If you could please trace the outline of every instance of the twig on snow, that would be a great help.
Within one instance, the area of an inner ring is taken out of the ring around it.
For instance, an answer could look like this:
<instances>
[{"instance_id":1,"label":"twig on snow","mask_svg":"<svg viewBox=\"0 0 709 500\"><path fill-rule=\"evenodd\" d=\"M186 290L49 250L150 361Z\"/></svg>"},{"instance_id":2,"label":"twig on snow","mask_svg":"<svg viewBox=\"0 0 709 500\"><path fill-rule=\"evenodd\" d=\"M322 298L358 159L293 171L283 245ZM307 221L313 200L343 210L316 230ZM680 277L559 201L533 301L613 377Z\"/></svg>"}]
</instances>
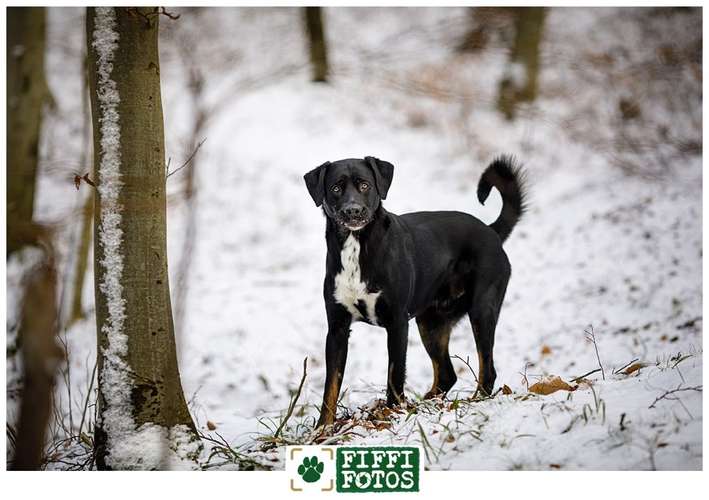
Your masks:
<instances>
[{"instance_id":1,"label":"twig on snow","mask_svg":"<svg viewBox=\"0 0 709 500\"><path fill-rule=\"evenodd\" d=\"M629 362L617 369L613 371L613 374L618 374L625 369L635 362L639 360L639 358L634 358Z\"/></svg>"},{"instance_id":2,"label":"twig on snow","mask_svg":"<svg viewBox=\"0 0 709 500\"><path fill-rule=\"evenodd\" d=\"M605 373L601 362L597 344L593 327L593 325L588 325L590 327L583 331L586 335L586 340L593 343L598 362L602 375L603 380L605 381Z\"/></svg>"},{"instance_id":3,"label":"twig on snow","mask_svg":"<svg viewBox=\"0 0 709 500\"><path fill-rule=\"evenodd\" d=\"M677 398L672 398L668 396L678 392L695 391L702 392L704 386L682 387L681 388L681 384L675 389L667 391L660 396L656 398L654 402L647 408L655 408L656 403L664 399L677 400Z\"/></svg>"},{"instance_id":4,"label":"twig on snow","mask_svg":"<svg viewBox=\"0 0 709 500\"><path fill-rule=\"evenodd\" d=\"M570 382L575 383L586 377L599 371L601 371L601 368L599 368L588 372L575 378L570 380Z\"/></svg>"},{"instance_id":5,"label":"twig on snow","mask_svg":"<svg viewBox=\"0 0 709 500\"><path fill-rule=\"evenodd\" d=\"M479 382L475 372L471 366L469 362L469 356L467 356L464 360L461 356L457 355L454 355L450 357L458 359L464 363L469 369L473 376L477 385Z\"/></svg>"},{"instance_id":6,"label":"twig on snow","mask_svg":"<svg viewBox=\"0 0 709 500\"><path fill-rule=\"evenodd\" d=\"M303 362L303 374L297 391L291 400L289 407L286 414L284 418L275 432L273 438L276 439L279 435L294 411L295 406L299 398L306 378L307 372L307 362L308 358L306 357Z\"/></svg>"}]
</instances>

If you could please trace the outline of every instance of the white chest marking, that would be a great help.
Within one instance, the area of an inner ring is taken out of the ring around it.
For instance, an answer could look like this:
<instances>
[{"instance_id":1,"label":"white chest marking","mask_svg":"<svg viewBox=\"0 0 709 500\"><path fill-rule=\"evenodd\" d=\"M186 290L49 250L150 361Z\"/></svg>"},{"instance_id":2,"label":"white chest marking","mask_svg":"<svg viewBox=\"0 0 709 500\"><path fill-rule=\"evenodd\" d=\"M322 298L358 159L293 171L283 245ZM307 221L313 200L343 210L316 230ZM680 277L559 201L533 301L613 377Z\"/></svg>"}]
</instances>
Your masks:
<instances>
[{"instance_id":1,"label":"white chest marking","mask_svg":"<svg viewBox=\"0 0 709 500\"><path fill-rule=\"evenodd\" d=\"M356 306L360 300L364 302L366 310L367 317L372 324L377 324L375 309L377 299L382 291L368 292L366 283L362 281L359 261L360 249L360 242L350 233L344 244L341 253L342 270L335 277L335 286L334 297L337 302L345 307L355 319L362 319L362 315Z\"/></svg>"}]
</instances>

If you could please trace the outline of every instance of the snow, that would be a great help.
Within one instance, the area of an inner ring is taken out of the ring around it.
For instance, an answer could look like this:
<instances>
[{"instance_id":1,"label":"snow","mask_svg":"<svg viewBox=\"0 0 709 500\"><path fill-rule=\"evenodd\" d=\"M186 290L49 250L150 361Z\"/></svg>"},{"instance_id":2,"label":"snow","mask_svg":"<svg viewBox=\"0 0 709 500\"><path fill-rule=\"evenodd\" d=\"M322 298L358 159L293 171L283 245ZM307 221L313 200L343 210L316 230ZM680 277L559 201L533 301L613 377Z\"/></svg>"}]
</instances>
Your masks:
<instances>
[{"instance_id":1,"label":"snow","mask_svg":"<svg viewBox=\"0 0 709 500\"><path fill-rule=\"evenodd\" d=\"M303 358L308 357L308 373L298 405L282 436L293 442L308 442L323 397L326 321L322 292L325 263L324 218L308 195L301 175L327 160L372 155L395 164L394 179L385 204L394 214L417 210L461 210L492 223L500 210L500 196L494 190L484 207L476 204L476 184L487 163L499 153L514 154L526 166L530 182L530 208L504 245L512 266L512 276L497 331L495 353L498 386L507 385L513 393L482 401L468 401L476 387L474 376L459 358L453 360L459 379L445 402L416 400L431 386L431 362L410 322L406 393L417 411L393 414L378 431L373 402L386 394L386 337L380 328L360 323L353 325L339 417L351 416L336 438L349 444L387 443L423 445L429 469L702 469L702 392L703 373L701 152L683 152L675 145L701 141L701 83L687 68L648 79L642 71L662 44L681 45L702 23L686 11L639 21L635 9L551 9L547 17L537 101L521 108L516 121L507 123L495 110L497 85L506 72L508 53L495 43L482 52L462 56L452 50L466 31L466 9L326 9L334 81L328 85L312 85L298 11L279 9L174 10L182 15L178 22L161 20L161 73L168 155L176 165L187 157L193 111L186 95L188 66L195 63L206 76L204 93L209 115L204 134L208 139L195 158L198 234L190 269L184 326L177 336L183 386L195 421L203 434L223 436L233 449L266 467L284 468L282 447L262 452L259 439L272 434L300 381ZM48 77L60 110L45 138L37 210L44 220L71 220L73 187L61 174L62 160L76 156L78 138L71 132L78 116L82 28L80 10L50 9L48 21L54 44L49 44ZM73 394L86 395L95 351L95 325L92 316L67 332ZM186 169L169 179L168 246L172 272L179 259L187 214L179 196ZM584 335L592 324L606 380L597 371L574 391L541 396L527 393L527 386L550 374L569 381L599 367L594 346ZM450 352L477 366L475 343L465 320L452 331ZM625 123L618 118L618 99L631 95L642 105L641 119ZM203 467L239 468L240 462L207 460L213 443L204 441ZM621 137L644 140L637 151L615 149ZM630 375L615 371L635 359L649 365ZM67 414L66 382L60 380L56 391ZM16 375L8 362L8 394L14 394ZM73 250L59 237L58 247L65 259ZM93 304L90 274L85 289L86 304ZM171 468L156 453L143 459ZM672 134L664 139L660 128L669 123ZM8 420L13 421L15 405L8 400ZM679 387L686 388L654 403L657 398ZM152 441L158 430L142 429ZM8 298L17 289L8 281Z\"/></svg>"},{"instance_id":2,"label":"snow","mask_svg":"<svg viewBox=\"0 0 709 500\"><path fill-rule=\"evenodd\" d=\"M97 233L103 253L99 258L103 268L103 280L99 285L99 290L103 294L108 314L101 330L106 336L108 344L103 353L104 361L100 386L105 405L100 415L101 423L105 427L108 440L107 449L107 464L116 468L122 467L131 468L140 466L142 461L139 457L141 441L160 436L150 428L143 428L136 433L131 407L129 367L124 359L127 354L128 338L123 328L126 314L122 280L123 266L121 216L122 208L118 200L122 184L121 177L120 118L118 108L120 98L116 82L111 79L112 64L119 37L116 28L116 14L113 8L101 7L95 9L95 25L92 37L92 44L96 52L97 70L97 81L96 88L100 110L100 151L98 188L101 205L101 221Z\"/></svg>"}]
</instances>

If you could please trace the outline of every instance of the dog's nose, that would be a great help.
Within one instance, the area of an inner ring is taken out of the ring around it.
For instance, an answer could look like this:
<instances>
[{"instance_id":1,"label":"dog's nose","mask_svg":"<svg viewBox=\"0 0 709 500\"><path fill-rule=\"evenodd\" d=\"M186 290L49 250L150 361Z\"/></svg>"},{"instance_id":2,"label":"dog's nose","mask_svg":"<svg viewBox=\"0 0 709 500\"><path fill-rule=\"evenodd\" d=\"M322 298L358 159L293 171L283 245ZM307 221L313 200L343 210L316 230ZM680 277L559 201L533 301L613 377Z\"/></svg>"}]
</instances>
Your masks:
<instances>
[{"instance_id":1,"label":"dog's nose","mask_svg":"<svg viewBox=\"0 0 709 500\"><path fill-rule=\"evenodd\" d=\"M359 218L363 216L366 212L366 208L362 206L358 205L348 205L342 209L342 213L349 218Z\"/></svg>"}]
</instances>

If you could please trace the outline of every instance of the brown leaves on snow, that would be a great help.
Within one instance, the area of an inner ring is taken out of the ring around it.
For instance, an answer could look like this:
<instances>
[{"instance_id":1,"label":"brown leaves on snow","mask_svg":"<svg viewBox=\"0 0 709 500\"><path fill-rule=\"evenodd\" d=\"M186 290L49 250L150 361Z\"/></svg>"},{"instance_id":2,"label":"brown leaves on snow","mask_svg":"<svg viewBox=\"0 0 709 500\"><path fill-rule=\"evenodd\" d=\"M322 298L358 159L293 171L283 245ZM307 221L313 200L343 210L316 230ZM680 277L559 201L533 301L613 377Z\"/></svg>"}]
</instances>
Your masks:
<instances>
[{"instance_id":1,"label":"brown leaves on snow","mask_svg":"<svg viewBox=\"0 0 709 500\"><path fill-rule=\"evenodd\" d=\"M543 395L551 394L560 390L571 391L577 390L573 387L556 375L548 375L529 387L528 391L532 393Z\"/></svg>"},{"instance_id":2,"label":"brown leaves on snow","mask_svg":"<svg viewBox=\"0 0 709 500\"><path fill-rule=\"evenodd\" d=\"M642 368L648 366L648 363L636 362L624 369L622 373L626 375L630 375L638 371Z\"/></svg>"}]
</instances>

